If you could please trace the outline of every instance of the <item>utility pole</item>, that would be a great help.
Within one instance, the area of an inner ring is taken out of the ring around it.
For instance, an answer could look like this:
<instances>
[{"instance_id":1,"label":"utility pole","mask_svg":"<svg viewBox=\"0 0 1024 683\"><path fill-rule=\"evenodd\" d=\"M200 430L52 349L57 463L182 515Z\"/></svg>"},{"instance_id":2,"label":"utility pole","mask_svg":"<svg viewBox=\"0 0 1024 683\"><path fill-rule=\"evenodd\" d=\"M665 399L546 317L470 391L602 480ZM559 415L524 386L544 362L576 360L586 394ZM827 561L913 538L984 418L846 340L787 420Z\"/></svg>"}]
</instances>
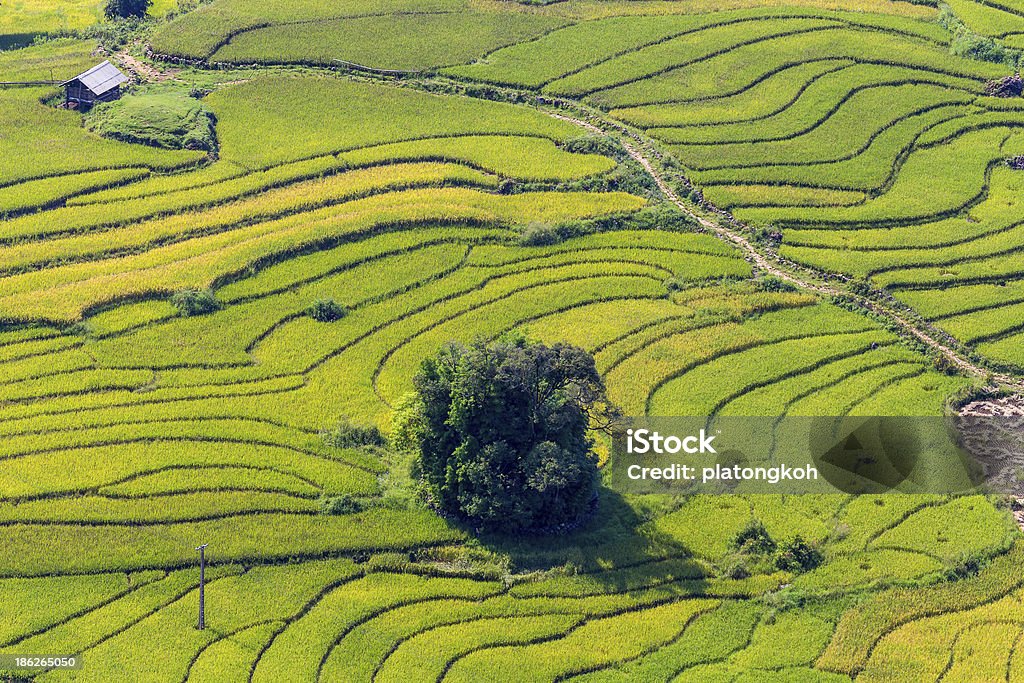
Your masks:
<instances>
[{"instance_id":1,"label":"utility pole","mask_svg":"<svg viewBox=\"0 0 1024 683\"><path fill-rule=\"evenodd\" d=\"M204 594L205 574L205 549L209 544L204 544L196 548L200 554L200 573L199 596L199 605L198 630L205 630L205 598Z\"/></svg>"}]
</instances>

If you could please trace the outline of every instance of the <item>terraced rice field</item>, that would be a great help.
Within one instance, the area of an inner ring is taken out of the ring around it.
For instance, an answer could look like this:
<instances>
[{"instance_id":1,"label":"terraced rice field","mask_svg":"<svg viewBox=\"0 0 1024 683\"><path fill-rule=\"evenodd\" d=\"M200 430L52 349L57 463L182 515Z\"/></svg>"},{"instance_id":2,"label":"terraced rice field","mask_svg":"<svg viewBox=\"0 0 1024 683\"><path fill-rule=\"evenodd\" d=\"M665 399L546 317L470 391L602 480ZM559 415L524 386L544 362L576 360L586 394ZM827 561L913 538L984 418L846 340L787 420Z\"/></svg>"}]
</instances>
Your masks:
<instances>
[{"instance_id":1,"label":"terraced rice field","mask_svg":"<svg viewBox=\"0 0 1024 683\"><path fill-rule=\"evenodd\" d=\"M678 211L618 146L536 106L538 96L573 102L594 121L623 126L672 159L707 199L749 225L781 231L780 255L793 262L883 287L926 319L1003 368L1021 369L1020 199L1023 174L1000 163L1024 150L1024 107L983 94L986 81L1008 75L1008 66L954 56L934 8L898 2L559 3L543 6L433 0L344 3L213 0L145 34L154 53L199 61L173 77L211 89L203 100L217 118L218 154L164 150L103 139L83 128L81 115L48 106L49 87L0 90L0 562L0 653L80 653L83 669L33 673L37 681L685 681L1016 680L1021 677L1021 535L1001 501L983 496L628 496L603 487L596 516L570 535L530 540L483 536L436 515L411 497L403 461L385 449L337 447L329 433L342 420L388 429L422 360L444 344L524 331L541 341L574 343L593 353L612 400L628 415L811 416L934 415L978 380L944 372L900 331L809 290L780 286L756 271L742 251ZM821 548L824 562L809 571L737 566L733 537L755 519L780 543L797 535ZM79 39L0 53L0 68L25 80L88 66L95 43ZM399 81L332 73L333 60L425 73ZM169 299L184 289L208 290L219 306L205 315L182 316ZM198 544L208 543L207 630L195 630ZM952 8L972 30L1012 41L1013 25L997 34L959 4ZM306 311L324 299L344 307L341 319L319 323ZM324 512L341 499L348 512Z\"/></svg>"},{"instance_id":2,"label":"terraced rice field","mask_svg":"<svg viewBox=\"0 0 1024 683\"><path fill-rule=\"evenodd\" d=\"M1020 368L1024 359L1017 350L1021 323L1007 302L979 311L962 286L1011 284L1017 277L1020 174L1003 167L1002 161L1024 153L1024 111L1017 101L985 96L984 83L1013 73L1009 66L951 56L948 35L939 26L905 18L778 8L660 19L675 22L671 33L618 45L575 62L542 65L542 56L570 50L582 37L613 29L627 42L626 23L640 18L603 19L552 32L542 39L497 51L484 61L447 70L450 74L575 98L663 143L708 200L748 224L782 230L781 257L825 271L865 280L915 307L928 298L962 301L962 312L984 328L965 330L958 319L933 318L925 303L921 314L1000 368Z\"/></svg>"}]
</instances>

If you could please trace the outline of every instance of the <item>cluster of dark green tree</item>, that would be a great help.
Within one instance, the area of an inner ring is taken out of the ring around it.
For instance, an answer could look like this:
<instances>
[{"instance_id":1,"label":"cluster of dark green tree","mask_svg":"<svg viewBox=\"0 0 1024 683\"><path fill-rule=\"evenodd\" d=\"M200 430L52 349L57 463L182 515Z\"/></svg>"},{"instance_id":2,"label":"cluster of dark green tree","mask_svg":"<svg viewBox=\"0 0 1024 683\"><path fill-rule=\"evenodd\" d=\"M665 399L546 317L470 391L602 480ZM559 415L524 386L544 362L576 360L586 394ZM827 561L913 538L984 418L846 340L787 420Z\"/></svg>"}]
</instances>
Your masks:
<instances>
[{"instance_id":1,"label":"cluster of dark green tree","mask_svg":"<svg viewBox=\"0 0 1024 683\"><path fill-rule=\"evenodd\" d=\"M110 19L136 17L142 18L146 15L153 0L107 0L105 7L105 15Z\"/></svg>"},{"instance_id":2,"label":"cluster of dark green tree","mask_svg":"<svg viewBox=\"0 0 1024 683\"><path fill-rule=\"evenodd\" d=\"M605 399L605 388L592 357L585 350L566 344L544 345L519 337L465 346L451 343L425 362L415 380L416 398L397 422L418 453L414 472L429 503L443 513L487 530L506 532L553 531L570 528L595 508L599 476L589 428L615 418Z\"/></svg>"},{"instance_id":3,"label":"cluster of dark green tree","mask_svg":"<svg viewBox=\"0 0 1024 683\"><path fill-rule=\"evenodd\" d=\"M744 578L754 573L767 573L776 569L794 572L808 571L820 565L824 558L823 554L817 546L808 542L798 535L779 543L774 540L761 522L757 519L753 519L734 536L730 544L733 553L727 559L724 573L732 578Z\"/></svg>"}]
</instances>

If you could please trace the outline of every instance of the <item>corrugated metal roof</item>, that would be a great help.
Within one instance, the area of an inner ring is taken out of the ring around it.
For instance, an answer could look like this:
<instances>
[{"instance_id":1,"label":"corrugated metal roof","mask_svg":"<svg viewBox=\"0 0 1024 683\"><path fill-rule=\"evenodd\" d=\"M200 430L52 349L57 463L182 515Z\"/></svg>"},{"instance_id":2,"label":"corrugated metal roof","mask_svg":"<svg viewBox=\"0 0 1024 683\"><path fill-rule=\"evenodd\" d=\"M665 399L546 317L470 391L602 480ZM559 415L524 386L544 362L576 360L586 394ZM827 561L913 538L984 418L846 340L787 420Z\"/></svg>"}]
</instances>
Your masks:
<instances>
[{"instance_id":1,"label":"corrugated metal roof","mask_svg":"<svg viewBox=\"0 0 1024 683\"><path fill-rule=\"evenodd\" d=\"M96 95L101 95L129 80L123 73L107 60L70 80L64 83L66 84L78 80Z\"/></svg>"}]
</instances>

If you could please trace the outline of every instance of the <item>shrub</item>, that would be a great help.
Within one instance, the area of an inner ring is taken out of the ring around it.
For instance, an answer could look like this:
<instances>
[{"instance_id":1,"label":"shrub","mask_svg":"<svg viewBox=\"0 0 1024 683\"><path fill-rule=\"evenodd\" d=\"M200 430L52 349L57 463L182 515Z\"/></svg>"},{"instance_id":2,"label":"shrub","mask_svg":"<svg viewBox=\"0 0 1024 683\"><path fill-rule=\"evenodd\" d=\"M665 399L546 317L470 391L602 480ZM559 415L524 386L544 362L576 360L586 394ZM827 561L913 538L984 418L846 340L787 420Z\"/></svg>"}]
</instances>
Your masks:
<instances>
[{"instance_id":1,"label":"shrub","mask_svg":"<svg viewBox=\"0 0 1024 683\"><path fill-rule=\"evenodd\" d=\"M808 571L820 565L823 559L823 554L818 548L805 541L800 535L796 536L782 543L778 550L778 554L776 558L776 564L779 569L786 571Z\"/></svg>"},{"instance_id":2,"label":"shrub","mask_svg":"<svg viewBox=\"0 0 1024 683\"><path fill-rule=\"evenodd\" d=\"M769 226L762 226L757 228L754 232L753 238L755 242L777 249L781 245L783 238L782 233L776 228Z\"/></svg>"},{"instance_id":3,"label":"shrub","mask_svg":"<svg viewBox=\"0 0 1024 683\"><path fill-rule=\"evenodd\" d=\"M221 305L210 290L185 289L177 292L171 298L171 303L178 311L181 316L187 317L206 314L219 309Z\"/></svg>"},{"instance_id":4,"label":"shrub","mask_svg":"<svg viewBox=\"0 0 1024 683\"><path fill-rule=\"evenodd\" d=\"M759 278L756 282L756 286L759 291L784 293L782 292L793 292L797 291L797 287L791 283L776 276L769 275Z\"/></svg>"},{"instance_id":5,"label":"shrub","mask_svg":"<svg viewBox=\"0 0 1024 683\"><path fill-rule=\"evenodd\" d=\"M341 448L384 447L387 442L380 430L374 425L357 425L346 419L342 419L333 430L324 434L325 441L330 445Z\"/></svg>"},{"instance_id":6,"label":"shrub","mask_svg":"<svg viewBox=\"0 0 1024 683\"><path fill-rule=\"evenodd\" d=\"M523 246L549 246L562 242L563 238L557 228L548 224L540 223L530 223L524 229L519 239L519 243Z\"/></svg>"},{"instance_id":7,"label":"shrub","mask_svg":"<svg viewBox=\"0 0 1024 683\"><path fill-rule=\"evenodd\" d=\"M489 343L480 341L468 347L451 343L425 362L414 381L421 413L417 438L419 450L414 469L428 501L444 513L494 531L548 531L577 521L592 509L598 486L597 460L587 431L591 420L611 414L605 406L605 389L592 357L583 350L567 344L544 345L522 339L503 339Z\"/></svg>"},{"instance_id":8,"label":"shrub","mask_svg":"<svg viewBox=\"0 0 1024 683\"><path fill-rule=\"evenodd\" d=\"M325 323L339 320L345 317L348 313L347 309L332 299L319 299L309 306L306 310L307 315L316 321Z\"/></svg>"},{"instance_id":9,"label":"shrub","mask_svg":"<svg viewBox=\"0 0 1024 683\"><path fill-rule=\"evenodd\" d=\"M751 574L745 557L738 554L728 556L723 564L722 575L728 578L738 580L749 578Z\"/></svg>"},{"instance_id":10,"label":"shrub","mask_svg":"<svg viewBox=\"0 0 1024 683\"><path fill-rule=\"evenodd\" d=\"M144 17L147 13L152 0L107 0L104 11L107 18L111 19L135 17Z\"/></svg>"},{"instance_id":11,"label":"shrub","mask_svg":"<svg viewBox=\"0 0 1024 683\"><path fill-rule=\"evenodd\" d=\"M733 538L730 546L737 551L744 554L769 554L775 551L776 544L762 523L756 519L751 519L744 528L739 531Z\"/></svg>"},{"instance_id":12,"label":"shrub","mask_svg":"<svg viewBox=\"0 0 1024 683\"><path fill-rule=\"evenodd\" d=\"M562 144L562 148L568 152L580 154L596 154L621 160L627 157L627 153L620 143L615 138L608 136L591 134L569 139Z\"/></svg>"},{"instance_id":13,"label":"shrub","mask_svg":"<svg viewBox=\"0 0 1024 683\"><path fill-rule=\"evenodd\" d=\"M362 511L363 507L358 501L351 497L346 495L337 495L335 496L325 496L320 499L320 505L321 513L327 515L338 515L353 514Z\"/></svg>"}]
</instances>

